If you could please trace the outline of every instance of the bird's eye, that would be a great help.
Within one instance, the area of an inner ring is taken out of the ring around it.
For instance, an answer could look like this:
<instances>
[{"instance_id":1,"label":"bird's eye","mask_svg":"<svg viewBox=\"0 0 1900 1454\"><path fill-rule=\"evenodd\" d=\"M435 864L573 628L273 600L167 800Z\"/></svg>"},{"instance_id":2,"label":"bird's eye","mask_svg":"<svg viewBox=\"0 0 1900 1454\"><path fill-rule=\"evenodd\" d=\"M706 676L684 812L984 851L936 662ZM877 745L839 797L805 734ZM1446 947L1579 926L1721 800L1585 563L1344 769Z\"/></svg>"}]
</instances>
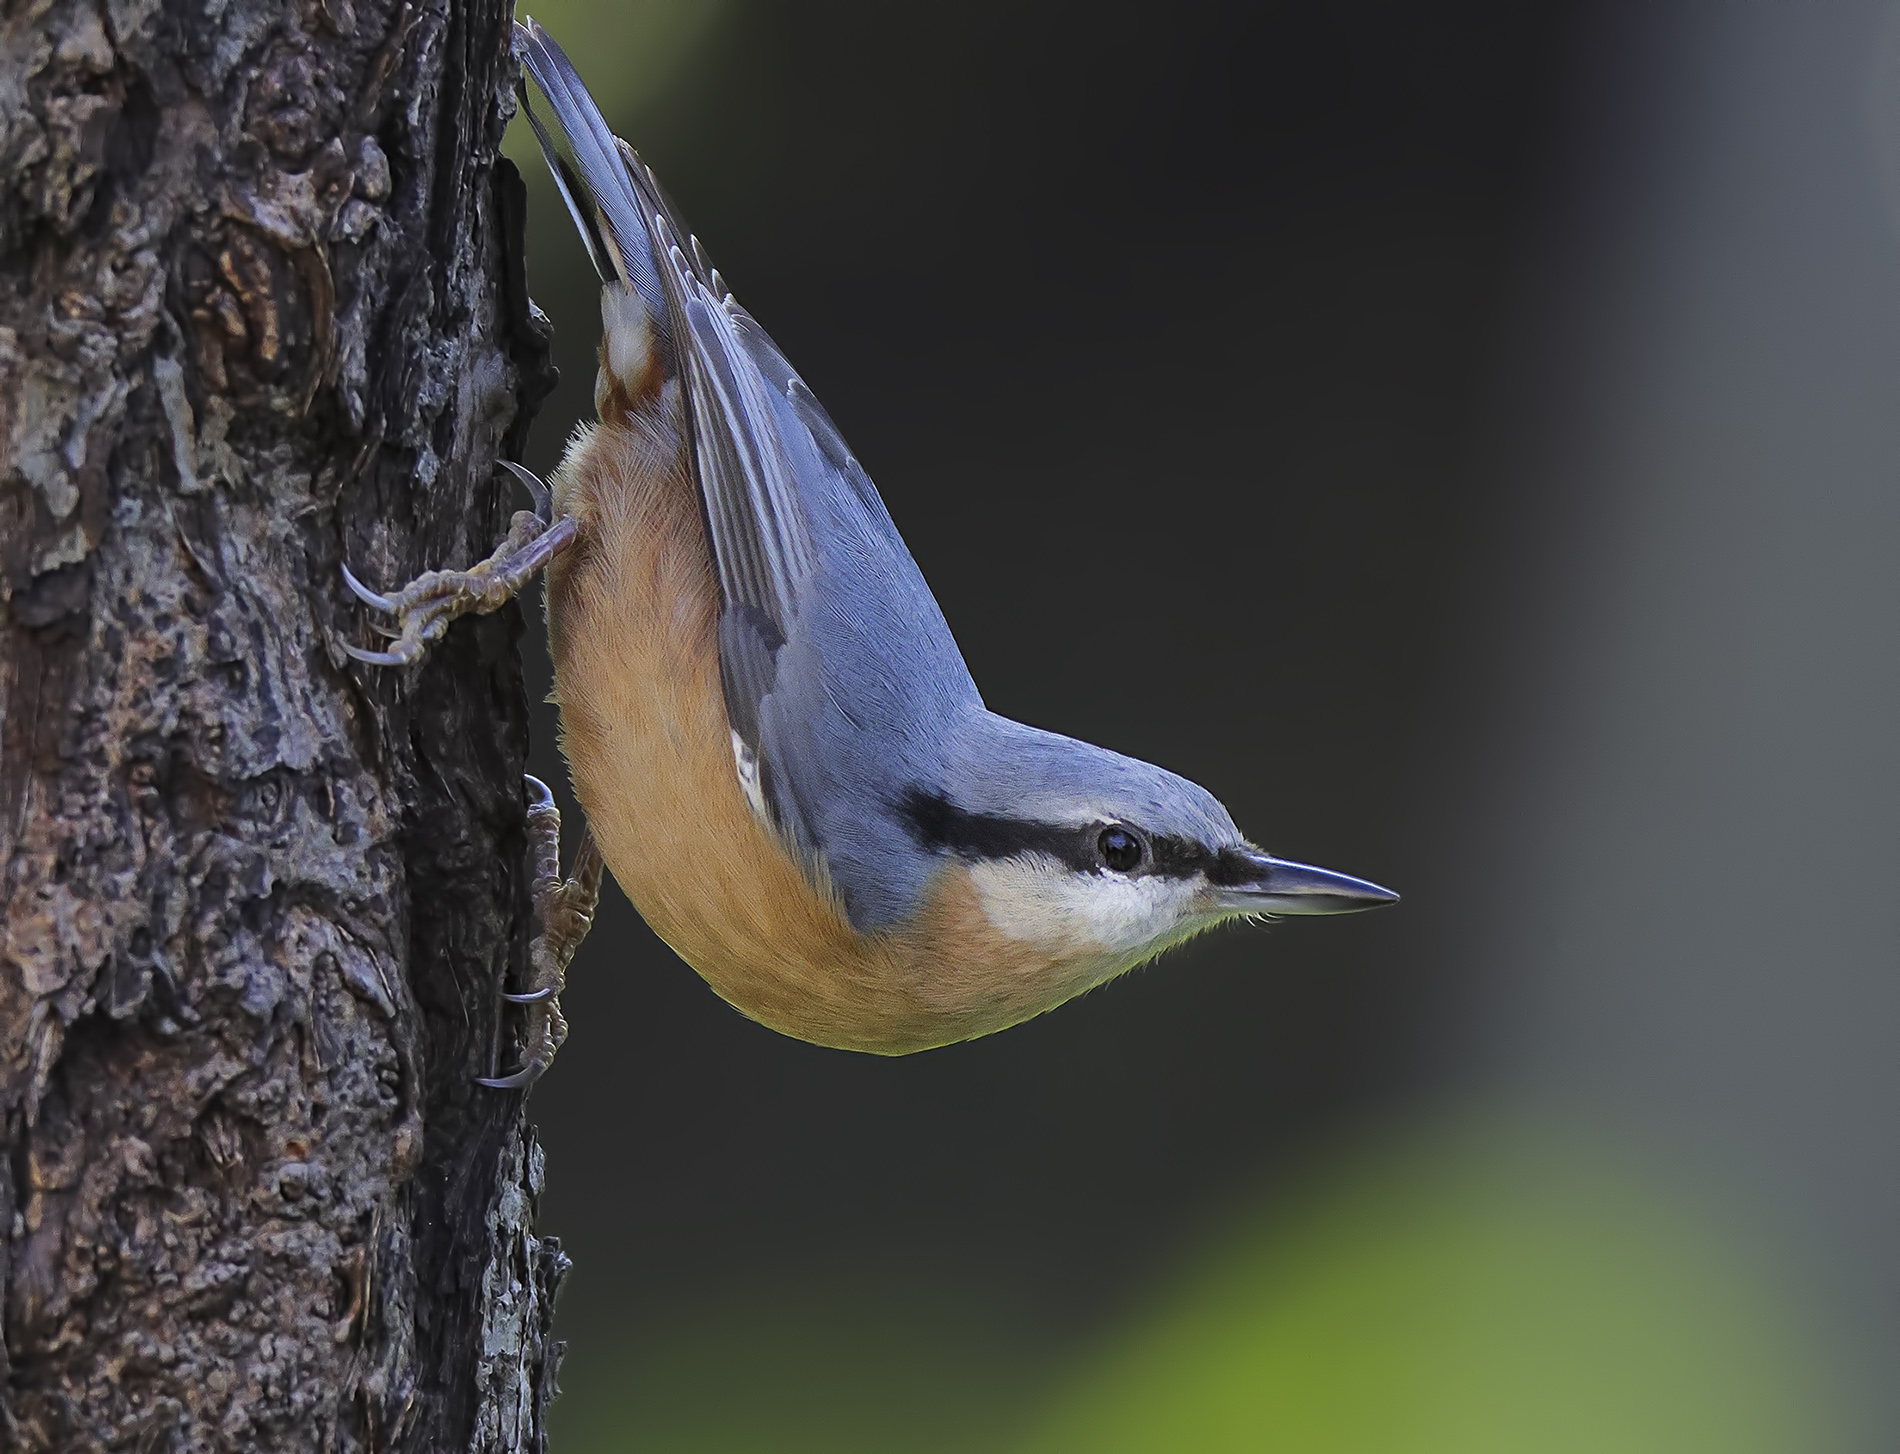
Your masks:
<instances>
[{"instance_id":1,"label":"bird's eye","mask_svg":"<svg viewBox=\"0 0 1900 1454\"><path fill-rule=\"evenodd\" d=\"M1097 842L1098 853L1103 863L1111 870L1123 873L1129 872L1138 867L1143 859L1143 847L1140 837L1124 828L1111 826L1100 833Z\"/></svg>"}]
</instances>

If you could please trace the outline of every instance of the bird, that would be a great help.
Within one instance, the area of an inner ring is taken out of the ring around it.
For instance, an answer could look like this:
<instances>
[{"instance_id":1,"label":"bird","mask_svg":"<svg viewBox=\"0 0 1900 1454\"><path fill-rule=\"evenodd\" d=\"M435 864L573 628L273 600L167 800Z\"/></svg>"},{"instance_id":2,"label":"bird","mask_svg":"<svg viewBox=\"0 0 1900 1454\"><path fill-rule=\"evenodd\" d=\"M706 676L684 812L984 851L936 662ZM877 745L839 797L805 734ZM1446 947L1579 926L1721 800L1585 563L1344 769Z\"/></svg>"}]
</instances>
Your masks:
<instances>
[{"instance_id":1,"label":"bird","mask_svg":"<svg viewBox=\"0 0 1900 1454\"><path fill-rule=\"evenodd\" d=\"M546 567L545 607L563 751L588 828L571 877L559 876L551 795L530 779L530 821L537 835L535 983L512 998L531 1007L519 1070L485 1083L523 1087L545 1070L566 1031L557 1006L568 960L591 915L602 861L653 930L729 1004L770 1028L821 1046L896 1056L984 1036L1039 1015L1228 920L1355 911L1397 900L1374 883L1273 855L1249 841L1210 791L1162 767L989 711L938 604L868 475L810 389L731 291L636 151L613 135L566 53L533 19L514 26L515 54L547 104L548 120L519 92L549 168L602 284L595 424L578 426L548 484L506 463L535 498L492 557L469 571L432 572L391 596L344 578L366 605L397 618L388 650L345 649L382 666L412 661L461 613L495 609Z\"/></svg>"}]
</instances>

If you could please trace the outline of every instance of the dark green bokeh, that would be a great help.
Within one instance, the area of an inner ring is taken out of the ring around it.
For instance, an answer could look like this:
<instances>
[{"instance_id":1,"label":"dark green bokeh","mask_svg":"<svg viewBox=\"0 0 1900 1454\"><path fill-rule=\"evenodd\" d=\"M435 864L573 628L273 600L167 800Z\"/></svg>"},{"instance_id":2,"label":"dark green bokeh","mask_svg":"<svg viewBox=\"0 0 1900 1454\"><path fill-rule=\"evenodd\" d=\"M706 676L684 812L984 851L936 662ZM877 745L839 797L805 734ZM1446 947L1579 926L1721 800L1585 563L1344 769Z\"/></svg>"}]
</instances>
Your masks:
<instances>
[{"instance_id":1,"label":"dark green bokeh","mask_svg":"<svg viewBox=\"0 0 1900 1454\"><path fill-rule=\"evenodd\" d=\"M1791 1330L1795 1320L1743 1272L1747 1260L1580 1142L1485 1120L1362 1151L1320 1174L1292 1203L1234 1210L1113 1328L1078 1345L1053 1345L1021 1307L907 1282L902 1268L860 1283L755 1284L722 1300L628 1319L637 1335L599 1330L575 1354L559 1428L562 1448L581 1454L987 1454L1167 1454L1297 1450L1320 1454L1787 1454L1844 1447L1811 1352Z\"/></svg>"}]
</instances>

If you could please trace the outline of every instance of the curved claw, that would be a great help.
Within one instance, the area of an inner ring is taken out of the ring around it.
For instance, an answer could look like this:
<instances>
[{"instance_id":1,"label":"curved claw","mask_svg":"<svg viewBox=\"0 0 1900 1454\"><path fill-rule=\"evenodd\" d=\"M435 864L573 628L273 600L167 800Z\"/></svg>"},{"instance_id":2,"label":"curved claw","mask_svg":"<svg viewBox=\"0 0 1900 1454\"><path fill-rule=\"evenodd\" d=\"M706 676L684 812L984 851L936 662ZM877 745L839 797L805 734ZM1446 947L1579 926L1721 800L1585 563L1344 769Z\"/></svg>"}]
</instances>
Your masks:
<instances>
[{"instance_id":1,"label":"curved claw","mask_svg":"<svg viewBox=\"0 0 1900 1454\"><path fill-rule=\"evenodd\" d=\"M501 998L505 1001L517 1004L531 1004L540 1003L554 997L557 992L553 987L521 993L502 992Z\"/></svg>"},{"instance_id":2,"label":"curved claw","mask_svg":"<svg viewBox=\"0 0 1900 1454\"><path fill-rule=\"evenodd\" d=\"M543 523L551 523L552 515L551 495L544 481L514 461L498 460L497 464L512 475L529 493L536 507L536 513Z\"/></svg>"},{"instance_id":3,"label":"curved claw","mask_svg":"<svg viewBox=\"0 0 1900 1454\"><path fill-rule=\"evenodd\" d=\"M530 787L528 805L529 810L550 808L554 806L554 798L547 784L531 774L523 774L523 780Z\"/></svg>"},{"instance_id":4,"label":"curved claw","mask_svg":"<svg viewBox=\"0 0 1900 1454\"><path fill-rule=\"evenodd\" d=\"M506 1077L476 1077L476 1083L497 1090L511 1090L524 1088L536 1081L546 1068L545 1063L537 1059L531 1059L521 1069Z\"/></svg>"},{"instance_id":5,"label":"curved claw","mask_svg":"<svg viewBox=\"0 0 1900 1454\"><path fill-rule=\"evenodd\" d=\"M396 666L408 664L409 658L398 653L370 651L346 642L341 644L346 654L363 663L380 666Z\"/></svg>"},{"instance_id":6,"label":"curved claw","mask_svg":"<svg viewBox=\"0 0 1900 1454\"><path fill-rule=\"evenodd\" d=\"M395 612L398 608L397 603L389 597L369 589L357 578L346 563L341 565L341 571L349 590L363 603L376 609L387 612Z\"/></svg>"}]
</instances>

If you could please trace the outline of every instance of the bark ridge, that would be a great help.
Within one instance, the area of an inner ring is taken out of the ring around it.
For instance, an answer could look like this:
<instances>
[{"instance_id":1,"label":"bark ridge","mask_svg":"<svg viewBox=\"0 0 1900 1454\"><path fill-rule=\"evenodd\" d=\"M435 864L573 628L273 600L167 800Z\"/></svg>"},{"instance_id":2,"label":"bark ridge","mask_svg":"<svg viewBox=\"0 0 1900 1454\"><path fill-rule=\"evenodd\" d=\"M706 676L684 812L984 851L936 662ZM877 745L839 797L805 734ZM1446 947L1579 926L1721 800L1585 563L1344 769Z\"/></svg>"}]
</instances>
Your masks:
<instances>
[{"instance_id":1,"label":"bark ridge","mask_svg":"<svg viewBox=\"0 0 1900 1454\"><path fill-rule=\"evenodd\" d=\"M522 974L529 928L521 782L526 722L513 609L459 625L417 671L359 669L336 646L364 626L337 579L340 559L383 584L485 555L513 505L492 461L513 456L548 382L545 327L526 299L520 268L521 182L496 149L512 100L505 9L489 0L16 0L0 14L0 1103L9 1163L0 1181L0 1286L6 1340L0 1445L23 1450L537 1450L559 1351L548 1329L564 1258L533 1226L542 1159L516 1099L471 1084L498 1061L497 990Z\"/></svg>"}]
</instances>

